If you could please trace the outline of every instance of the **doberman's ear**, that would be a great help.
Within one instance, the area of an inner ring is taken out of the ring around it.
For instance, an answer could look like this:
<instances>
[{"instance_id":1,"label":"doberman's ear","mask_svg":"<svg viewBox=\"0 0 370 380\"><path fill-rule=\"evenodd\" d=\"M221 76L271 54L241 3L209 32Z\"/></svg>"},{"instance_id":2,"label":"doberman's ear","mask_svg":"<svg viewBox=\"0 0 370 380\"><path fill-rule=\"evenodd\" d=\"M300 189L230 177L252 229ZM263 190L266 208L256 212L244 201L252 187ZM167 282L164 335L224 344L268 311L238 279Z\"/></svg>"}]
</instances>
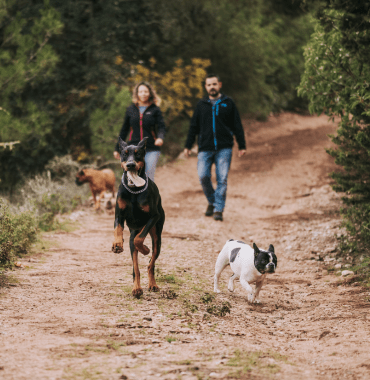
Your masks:
<instances>
[{"instance_id":1,"label":"doberman's ear","mask_svg":"<svg viewBox=\"0 0 370 380\"><path fill-rule=\"evenodd\" d=\"M274 246L271 244L270 243L268 250L270 252L274 253Z\"/></svg>"},{"instance_id":2,"label":"doberman's ear","mask_svg":"<svg viewBox=\"0 0 370 380\"><path fill-rule=\"evenodd\" d=\"M139 149L146 149L146 144L148 137L144 137L139 143L137 146Z\"/></svg>"},{"instance_id":3,"label":"doberman's ear","mask_svg":"<svg viewBox=\"0 0 370 380\"><path fill-rule=\"evenodd\" d=\"M253 244L254 252L254 256L257 257L260 252L260 251L256 244L254 242Z\"/></svg>"},{"instance_id":4,"label":"doberman's ear","mask_svg":"<svg viewBox=\"0 0 370 380\"><path fill-rule=\"evenodd\" d=\"M118 140L121 153L125 148L126 148L128 144L124 141L123 141L121 137L119 136Z\"/></svg>"}]
</instances>

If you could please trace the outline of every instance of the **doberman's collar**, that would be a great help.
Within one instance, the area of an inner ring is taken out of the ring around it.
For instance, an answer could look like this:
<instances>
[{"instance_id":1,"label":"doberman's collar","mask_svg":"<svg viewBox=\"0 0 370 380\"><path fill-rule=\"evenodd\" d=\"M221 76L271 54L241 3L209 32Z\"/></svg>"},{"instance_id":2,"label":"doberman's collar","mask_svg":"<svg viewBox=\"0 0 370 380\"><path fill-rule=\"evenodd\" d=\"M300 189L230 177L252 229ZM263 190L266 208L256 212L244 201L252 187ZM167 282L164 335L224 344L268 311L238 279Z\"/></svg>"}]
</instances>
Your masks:
<instances>
[{"instance_id":1,"label":"doberman's collar","mask_svg":"<svg viewBox=\"0 0 370 380\"><path fill-rule=\"evenodd\" d=\"M125 183L124 179L125 171L122 176L122 177L121 181L126 190L133 194L138 194L143 192L147 189L148 185L148 178L146 174L144 174L145 178L145 184L143 188L137 191L133 191L130 187L128 187Z\"/></svg>"}]
</instances>

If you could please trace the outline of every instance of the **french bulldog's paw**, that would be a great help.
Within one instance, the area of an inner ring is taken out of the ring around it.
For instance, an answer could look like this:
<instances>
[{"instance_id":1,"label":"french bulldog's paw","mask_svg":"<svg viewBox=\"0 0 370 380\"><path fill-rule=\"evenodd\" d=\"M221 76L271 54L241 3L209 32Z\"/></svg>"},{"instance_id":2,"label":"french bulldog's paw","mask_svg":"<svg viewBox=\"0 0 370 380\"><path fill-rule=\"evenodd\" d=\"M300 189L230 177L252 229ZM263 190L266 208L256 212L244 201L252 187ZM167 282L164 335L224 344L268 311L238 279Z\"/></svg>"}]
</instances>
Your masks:
<instances>
[{"instance_id":1,"label":"french bulldog's paw","mask_svg":"<svg viewBox=\"0 0 370 380\"><path fill-rule=\"evenodd\" d=\"M255 294L251 293L249 294L248 295L248 302L253 303L254 299L254 295Z\"/></svg>"},{"instance_id":2,"label":"french bulldog's paw","mask_svg":"<svg viewBox=\"0 0 370 380\"><path fill-rule=\"evenodd\" d=\"M260 301L257 297L255 300L254 298L254 303L259 304L260 304Z\"/></svg>"},{"instance_id":3,"label":"french bulldog's paw","mask_svg":"<svg viewBox=\"0 0 370 380\"><path fill-rule=\"evenodd\" d=\"M214 291L217 293L221 293L220 289L215 289Z\"/></svg>"},{"instance_id":4,"label":"french bulldog's paw","mask_svg":"<svg viewBox=\"0 0 370 380\"><path fill-rule=\"evenodd\" d=\"M234 288L232 287L228 287L228 290L231 292L235 291L234 290Z\"/></svg>"}]
</instances>

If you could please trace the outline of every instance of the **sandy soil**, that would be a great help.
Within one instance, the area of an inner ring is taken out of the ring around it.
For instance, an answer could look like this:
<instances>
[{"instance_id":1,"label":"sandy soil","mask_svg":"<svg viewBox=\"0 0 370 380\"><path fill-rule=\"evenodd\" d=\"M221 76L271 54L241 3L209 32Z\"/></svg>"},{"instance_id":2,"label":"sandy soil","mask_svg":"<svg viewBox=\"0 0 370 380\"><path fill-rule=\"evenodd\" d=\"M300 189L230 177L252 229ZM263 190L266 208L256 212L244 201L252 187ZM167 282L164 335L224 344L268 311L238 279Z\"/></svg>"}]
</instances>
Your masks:
<instances>
[{"instance_id":1,"label":"sandy soil","mask_svg":"<svg viewBox=\"0 0 370 380\"><path fill-rule=\"evenodd\" d=\"M18 269L15 275L19 282L1 290L0 307L0 379L227 379L370 379L370 291L340 276L340 270L331 271L334 264L346 265L346 261L338 261L334 235L340 232L338 210L341 200L330 188L327 173L334 169L334 163L323 149L331 144L326 134L335 132L335 125L328 123L326 117L313 117L284 114L262 123L245 121L245 128L248 135L248 155L241 159L233 157L224 222L217 222L202 215L207 205L196 175L196 156L158 169L156 180L160 189L166 214L162 252L157 265L157 277L161 290L160 294L146 291L148 257L140 257L144 294L141 300L131 297L132 269L128 246L128 232L125 231L125 252L118 255L111 252L113 236L113 215L107 212L98 214L89 209L72 214L71 219L77 219L77 228L69 233L61 231L46 235L42 252L24 260L26 268ZM254 242L266 249L270 243L274 244L278 260L277 272L269 277L261 292L261 304L248 304L245 293L237 281L234 293L226 291L230 268L222 274L222 293L213 297L213 277L215 260L225 241L231 238ZM231 311L220 317L222 307Z\"/></svg>"}]
</instances>

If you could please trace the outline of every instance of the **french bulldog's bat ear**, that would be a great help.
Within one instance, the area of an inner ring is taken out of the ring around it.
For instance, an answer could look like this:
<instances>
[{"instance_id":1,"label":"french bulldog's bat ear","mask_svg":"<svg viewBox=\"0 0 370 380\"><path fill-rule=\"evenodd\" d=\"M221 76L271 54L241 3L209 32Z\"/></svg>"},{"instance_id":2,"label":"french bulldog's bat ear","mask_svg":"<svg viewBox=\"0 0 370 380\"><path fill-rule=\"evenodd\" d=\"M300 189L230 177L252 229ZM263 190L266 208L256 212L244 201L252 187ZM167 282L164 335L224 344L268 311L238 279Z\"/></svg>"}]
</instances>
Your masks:
<instances>
[{"instance_id":1,"label":"french bulldog's bat ear","mask_svg":"<svg viewBox=\"0 0 370 380\"><path fill-rule=\"evenodd\" d=\"M256 257L260 252L260 251L256 244L254 243L253 242L254 254Z\"/></svg>"},{"instance_id":2,"label":"french bulldog's bat ear","mask_svg":"<svg viewBox=\"0 0 370 380\"><path fill-rule=\"evenodd\" d=\"M118 140L120 149L120 151L124 150L127 146L128 145L125 141L124 142L120 136L119 136Z\"/></svg>"},{"instance_id":3,"label":"french bulldog's bat ear","mask_svg":"<svg viewBox=\"0 0 370 380\"><path fill-rule=\"evenodd\" d=\"M271 244L270 243L268 250L270 252L274 253L274 246Z\"/></svg>"},{"instance_id":4,"label":"french bulldog's bat ear","mask_svg":"<svg viewBox=\"0 0 370 380\"><path fill-rule=\"evenodd\" d=\"M146 144L148 137L144 137L139 143L137 146L139 149L146 149Z\"/></svg>"}]
</instances>

